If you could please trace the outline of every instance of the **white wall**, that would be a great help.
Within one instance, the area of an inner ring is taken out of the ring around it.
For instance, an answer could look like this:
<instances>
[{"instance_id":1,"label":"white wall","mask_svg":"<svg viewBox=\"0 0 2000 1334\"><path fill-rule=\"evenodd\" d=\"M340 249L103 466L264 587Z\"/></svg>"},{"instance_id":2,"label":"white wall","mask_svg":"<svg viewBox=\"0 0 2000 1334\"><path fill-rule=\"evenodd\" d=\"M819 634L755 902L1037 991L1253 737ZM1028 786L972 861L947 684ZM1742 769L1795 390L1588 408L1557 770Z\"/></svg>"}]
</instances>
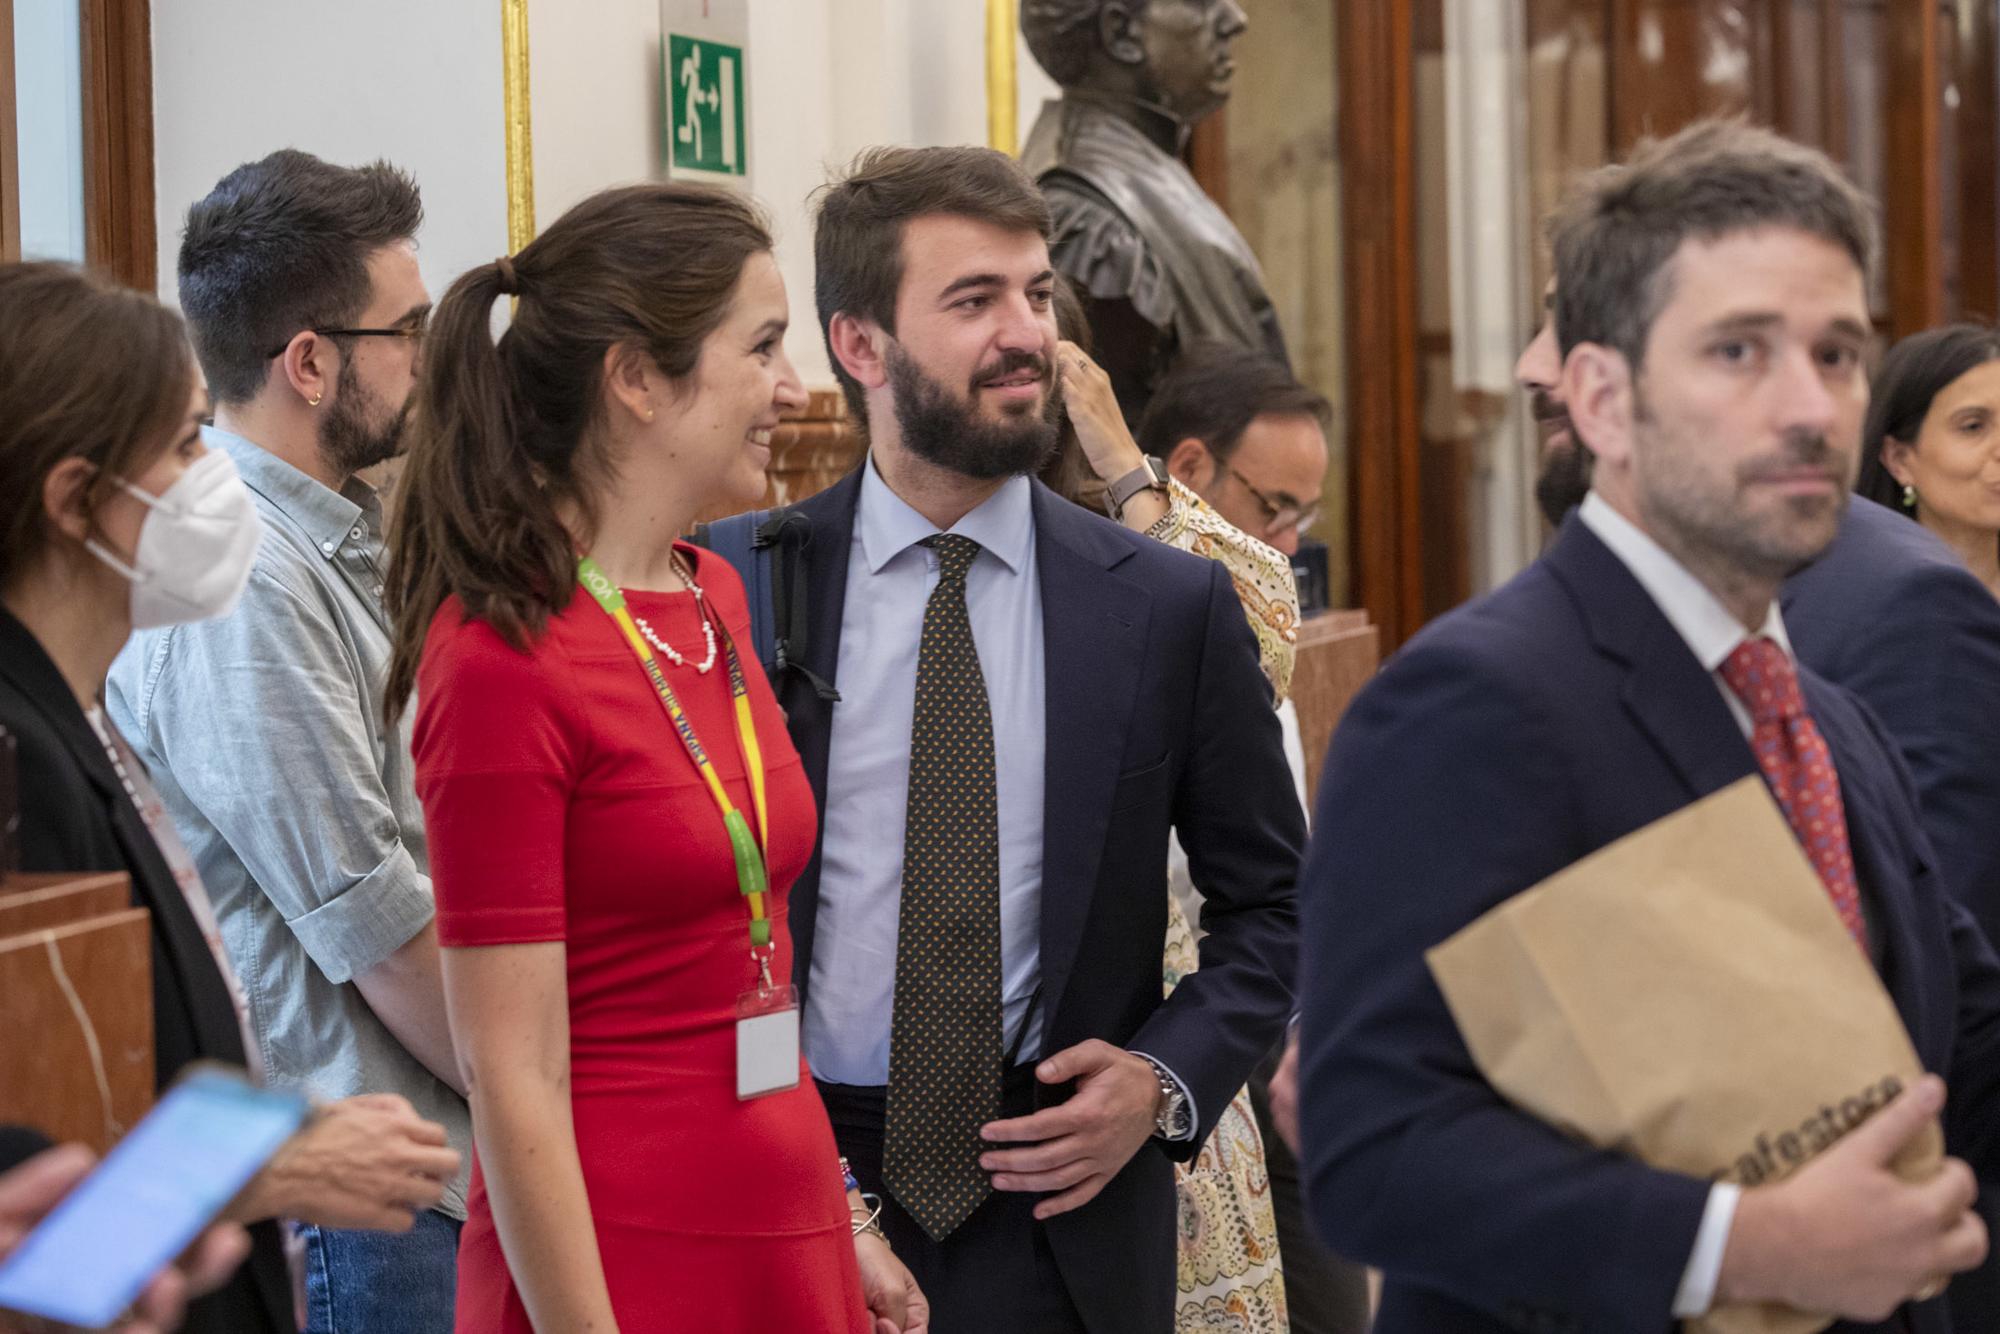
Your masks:
<instances>
[{"instance_id":1,"label":"white wall","mask_svg":"<svg viewBox=\"0 0 2000 1334\"><path fill-rule=\"evenodd\" d=\"M424 192L428 220L420 243L425 275L435 296L463 269L501 254L506 245L499 0L350 0L334 9L313 11L274 0L153 0L161 293L171 300L175 257L184 211L233 166L282 146L296 146L348 164L384 155L415 174ZM832 384L812 307L811 231L806 197L836 168L870 145L986 142L984 0L748 0L749 187L771 214L794 313L788 349L808 385ZM532 121L537 222L543 227L595 189L660 175L659 0L529 0ZM1022 136L1051 87L1023 46L1018 52Z\"/></svg>"},{"instance_id":2,"label":"white wall","mask_svg":"<svg viewBox=\"0 0 2000 1334\"><path fill-rule=\"evenodd\" d=\"M435 298L460 271L505 251L506 225L499 14L498 0L349 0L328 9L268 0L153 0L156 181L160 295L173 300L178 246L186 210L234 166L288 146L350 165L385 157L413 174L422 189L427 219L419 240L421 266Z\"/></svg>"},{"instance_id":3,"label":"white wall","mask_svg":"<svg viewBox=\"0 0 2000 1334\"><path fill-rule=\"evenodd\" d=\"M839 166L870 145L986 142L984 0L748 0L748 187L771 214L794 321L787 348L808 385L832 384L812 305L811 231L807 197ZM659 0L529 0L537 223L544 226L596 188L660 175ZM1021 48L1022 134L1052 86Z\"/></svg>"}]
</instances>

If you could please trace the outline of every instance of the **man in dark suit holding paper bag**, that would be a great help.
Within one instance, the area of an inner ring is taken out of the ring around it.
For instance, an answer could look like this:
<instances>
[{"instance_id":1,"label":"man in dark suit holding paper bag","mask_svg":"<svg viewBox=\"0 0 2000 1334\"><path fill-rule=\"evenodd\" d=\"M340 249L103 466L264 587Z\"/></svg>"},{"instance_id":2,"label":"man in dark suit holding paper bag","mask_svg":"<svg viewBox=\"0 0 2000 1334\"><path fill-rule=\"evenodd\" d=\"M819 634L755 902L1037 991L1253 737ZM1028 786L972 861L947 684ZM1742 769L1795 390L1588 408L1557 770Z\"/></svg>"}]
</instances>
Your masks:
<instances>
[{"instance_id":1,"label":"man in dark suit holding paper bag","mask_svg":"<svg viewBox=\"0 0 2000 1334\"><path fill-rule=\"evenodd\" d=\"M1878 722L1849 695L1795 665L1776 598L1783 579L1831 543L1846 504L1867 397L1869 206L1823 156L1744 125L1699 125L1592 180L1557 225L1557 325L1565 351L1563 388L1577 435L1595 455L1594 491L1539 562L1503 589L1440 620L1408 646L1353 703L1330 750L1302 892L1303 1124L1309 1195L1330 1245L1386 1272L1377 1334L1569 1329L1654 1334L1720 1306L1765 1301L1845 1316L1844 1329L1953 1330L1939 1291L1987 1250L1964 1161L1914 1186L1886 1166L1901 1146L1940 1116L1950 1152L1983 1167L2000 1156L2000 964L1967 914L1937 886L1911 783ZM1508 1104L1478 1072L1425 964L1423 952L1568 864L1746 776L1763 774L1846 929L1879 971L1924 1065L1951 1082L1950 1102L1929 1078L1782 1182L1745 1189L1649 1168L1632 1157L1587 1148Z\"/></svg>"}]
</instances>

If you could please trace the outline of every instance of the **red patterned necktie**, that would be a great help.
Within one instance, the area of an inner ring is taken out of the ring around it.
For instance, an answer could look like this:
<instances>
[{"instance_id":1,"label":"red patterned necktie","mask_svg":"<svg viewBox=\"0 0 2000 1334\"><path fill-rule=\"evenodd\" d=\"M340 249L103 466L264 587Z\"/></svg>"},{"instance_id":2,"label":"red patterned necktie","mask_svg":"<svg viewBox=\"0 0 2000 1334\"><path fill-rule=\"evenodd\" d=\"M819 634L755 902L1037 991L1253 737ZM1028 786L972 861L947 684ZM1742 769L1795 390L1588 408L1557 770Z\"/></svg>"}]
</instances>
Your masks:
<instances>
[{"instance_id":1,"label":"red patterned necktie","mask_svg":"<svg viewBox=\"0 0 2000 1334\"><path fill-rule=\"evenodd\" d=\"M1766 636L1747 639L1719 667L1724 681L1750 711L1753 723L1751 746L1777 801L1823 883L1844 925L1865 951L1868 942L1845 819L1839 779L1824 738L1806 710L1795 669L1783 649Z\"/></svg>"}]
</instances>

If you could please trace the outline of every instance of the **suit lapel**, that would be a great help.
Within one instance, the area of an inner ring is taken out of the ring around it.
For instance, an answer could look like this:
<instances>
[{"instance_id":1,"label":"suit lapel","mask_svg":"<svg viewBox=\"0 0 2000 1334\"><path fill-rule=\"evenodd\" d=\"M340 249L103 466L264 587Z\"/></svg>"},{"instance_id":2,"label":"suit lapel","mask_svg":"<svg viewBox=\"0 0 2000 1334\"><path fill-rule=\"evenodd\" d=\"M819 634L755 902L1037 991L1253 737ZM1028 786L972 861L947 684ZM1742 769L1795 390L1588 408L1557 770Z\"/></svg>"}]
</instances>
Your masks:
<instances>
[{"instance_id":1,"label":"suit lapel","mask_svg":"<svg viewBox=\"0 0 2000 1334\"><path fill-rule=\"evenodd\" d=\"M1704 797L1747 775L1759 772L1755 757L1715 683L1642 585L1589 527L1572 515L1545 558L1575 599L1596 648L1625 669L1620 695L1625 708L1694 798Z\"/></svg>"},{"instance_id":2,"label":"suit lapel","mask_svg":"<svg viewBox=\"0 0 2000 1334\"><path fill-rule=\"evenodd\" d=\"M805 560L809 650L805 665L818 677L838 688L837 673L849 559L862 474L859 467L832 486L795 507L811 522L811 532ZM824 801L832 708L803 683L794 681L788 690L786 704L793 738L816 794ZM861 468L869 467L865 455Z\"/></svg>"},{"instance_id":3,"label":"suit lapel","mask_svg":"<svg viewBox=\"0 0 2000 1334\"><path fill-rule=\"evenodd\" d=\"M821 679L838 689L837 671L852 534L862 475L868 464L865 454L861 465L836 484L795 506L812 524L805 557L808 645L805 666ZM808 990L815 931L827 792L827 777L833 704L821 699L811 685L793 675L782 698L789 731L816 800L818 831L810 861L789 892L789 923L794 945L794 981L802 1000Z\"/></svg>"},{"instance_id":4,"label":"suit lapel","mask_svg":"<svg viewBox=\"0 0 2000 1334\"><path fill-rule=\"evenodd\" d=\"M1089 518L1037 482L1033 498L1043 622L1046 691L1045 794L1040 933L1043 1016L1055 1015L1076 959L1099 875L1112 797L1119 776L1138 683L1140 652L1147 641L1151 602L1143 587L1115 574L1112 568L1131 553L1112 534L1100 532Z\"/></svg>"},{"instance_id":5,"label":"suit lapel","mask_svg":"<svg viewBox=\"0 0 2000 1334\"><path fill-rule=\"evenodd\" d=\"M1896 834L1892 816L1880 805L1878 785L1866 754L1868 747L1849 737L1837 702L1828 704L1833 689L1807 671L1801 675L1809 712L1828 743L1839 776L1851 852L1879 953L1881 977L1911 1034L1914 1045L1928 1060L1949 1046L1949 1036L1918 1031L1926 1014L1920 993L1926 965L1917 948L1921 935L1909 889L1910 868L1897 857L1906 844Z\"/></svg>"},{"instance_id":6,"label":"suit lapel","mask_svg":"<svg viewBox=\"0 0 2000 1334\"><path fill-rule=\"evenodd\" d=\"M1706 796L1761 770L1715 683L1635 578L1588 528L1572 516L1547 558L1576 598L1597 648L1626 666L1622 697L1627 709L1686 786L1691 800ZM1923 1015L1918 993L1924 963L1915 953L1919 935L1905 887L1909 872L1891 860L1898 843L1865 775L1866 762L1829 707L1830 687L1807 671L1800 673L1809 710L1834 752L1836 771L1855 780L1842 783L1852 853L1882 932L1883 979L1907 1025ZM1935 1052L1936 1045L1912 1029L1919 1051Z\"/></svg>"}]
</instances>

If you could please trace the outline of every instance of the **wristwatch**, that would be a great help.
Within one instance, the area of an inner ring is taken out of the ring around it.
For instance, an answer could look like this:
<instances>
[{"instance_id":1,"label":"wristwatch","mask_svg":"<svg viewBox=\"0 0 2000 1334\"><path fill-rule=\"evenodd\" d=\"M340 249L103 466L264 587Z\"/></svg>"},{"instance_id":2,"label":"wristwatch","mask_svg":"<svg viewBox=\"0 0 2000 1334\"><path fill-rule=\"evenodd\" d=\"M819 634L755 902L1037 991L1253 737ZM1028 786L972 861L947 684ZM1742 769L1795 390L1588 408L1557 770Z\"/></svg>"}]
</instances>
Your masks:
<instances>
[{"instance_id":1,"label":"wristwatch","mask_svg":"<svg viewBox=\"0 0 2000 1334\"><path fill-rule=\"evenodd\" d=\"M1193 1114L1187 1098L1179 1083L1161 1062L1142 1053L1135 1053L1151 1067L1161 1090L1161 1103L1155 1118L1155 1135L1170 1141L1185 1139L1193 1127Z\"/></svg>"},{"instance_id":2,"label":"wristwatch","mask_svg":"<svg viewBox=\"0 0 2000 1334\"><path fill-rule=\"evenodd\" d=\"M1157 456L1143 456L1141 465L1109 484L1106 493L1107 510L1113 518L1121 518L1124 506L1139 492L1150 489L1165 495L1169 493L1169 475L1163 462Z\"/></svg>"}]
</instances>

